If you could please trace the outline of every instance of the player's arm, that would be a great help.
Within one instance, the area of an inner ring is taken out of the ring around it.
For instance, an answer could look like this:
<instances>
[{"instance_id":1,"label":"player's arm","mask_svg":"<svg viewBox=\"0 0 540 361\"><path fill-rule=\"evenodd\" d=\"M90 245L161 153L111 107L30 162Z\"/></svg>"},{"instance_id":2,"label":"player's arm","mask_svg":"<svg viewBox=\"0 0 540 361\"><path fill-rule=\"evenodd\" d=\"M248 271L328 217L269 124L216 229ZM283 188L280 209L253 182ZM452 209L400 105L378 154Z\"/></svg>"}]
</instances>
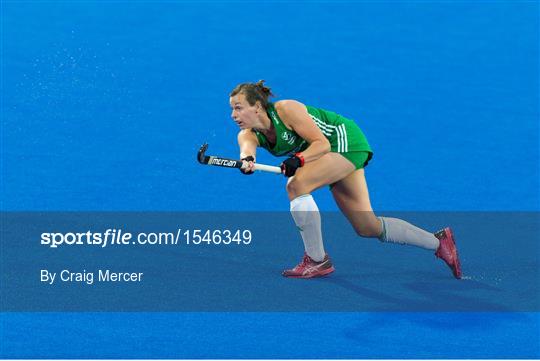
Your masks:
<instances>
[{"instance_id":1,"label":"player's arm","mask_svg":"<svg viewBox=\"0 0 540 361\"><path fill-rule=\"evenodd\" d=\"M259 144L258 140L256 136L251 129L242 129L238 134L237 138L240 150L240 158L244 158L248 156L256 157L256 150Z\"/></svg>"},{"instance_id":2,"label":"player's arm","mask_svg":"<svg viewBox=\"0 0 540 361\"><path fill-rule=\"evenodd\" d=\"M254 170L253 168L256 157L256 150L259 143L257 138L255 134L249 129L242 129L238 134L237 138L240 150L240 159L249 161L249 165L247 169L241 169L242 173L247 174L252 174Z\"/></svg>"},{"instance_id":3,"label":"player's arm","mask_svg":"<svg viewBox=\"0 0 540 361\"><path fill-rule=\"evenodd\" d=\"M293 129L302 139L306 140L309 145L301 154L305 163L316 160L330 151L331 147L329 142L309 115L304 104L294 100L284 100L276 103L276 109L281 117L289 127Z\"/></svg>"}]
</instances>

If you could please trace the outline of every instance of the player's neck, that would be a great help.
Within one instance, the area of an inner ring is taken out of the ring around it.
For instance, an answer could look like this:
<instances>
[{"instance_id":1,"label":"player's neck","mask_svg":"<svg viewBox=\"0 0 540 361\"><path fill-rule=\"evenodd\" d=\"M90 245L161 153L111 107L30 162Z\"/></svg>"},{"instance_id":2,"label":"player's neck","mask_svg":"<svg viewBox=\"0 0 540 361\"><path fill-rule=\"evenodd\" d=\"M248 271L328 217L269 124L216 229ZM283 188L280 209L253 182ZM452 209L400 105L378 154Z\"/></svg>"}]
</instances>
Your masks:
<instances>
[{"instance_id":1,"label":"player's neck","mask_svg":"<svg viewBox=\"0 0 540 361\"><path fill-rule=\"evenodd\" d=\"M273 130L273 125L270 119L267 114L268 113L264 113L259 116L258 123L259 123L257 127L256 128L265 133Z\"/></svg>"}]
</instances>

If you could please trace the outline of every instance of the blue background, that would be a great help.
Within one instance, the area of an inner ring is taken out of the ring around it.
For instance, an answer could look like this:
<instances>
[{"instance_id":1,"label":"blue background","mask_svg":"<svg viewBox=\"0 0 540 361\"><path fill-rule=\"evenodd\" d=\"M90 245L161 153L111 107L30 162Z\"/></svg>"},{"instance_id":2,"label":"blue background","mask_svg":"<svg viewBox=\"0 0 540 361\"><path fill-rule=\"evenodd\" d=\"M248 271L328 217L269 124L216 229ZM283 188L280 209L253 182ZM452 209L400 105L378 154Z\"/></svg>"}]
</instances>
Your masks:
<instances>
[{"instance_id":1,"label":"blue background","mask_svg":"<svg viewBox=\"0 0 540 361\"><path fill-rule=\"evenodd\" d=\"M538 48L538 1L292 2L37 2L3 1L1 11L2 130L1 139L2 211L88 211L163 210L186 211L288 210L283 178L266 173L244 178L234 171L200 166L193 160L201 142L210 142L209 153L234 157L237 153L235 124L230 119L227 94L239 82L266 79L280 99L291 98L335 111L356 120L367 135L376 155L366 171L375 210L472 211L540 211L539 159ZM364 358L381 357L522 358L539 357L540 318L537 313L209 313L75 314L2 313L2 357L152 357L169 358L229 357ZM337 209L326 189L314 193L321 210ZM458 240L462 254L477 252L488 246ZM392 272L391 262L369 263L383 272ZM261 153L258 161L276 165L280 161ZM281 251L290 259L298 258L293 247ZM355 282L368 288L375 282L366 277ZM355 255L361 268L368 252ZM538 242L538 234L531 234L530 243ZM501 263L493 261L490 269L497 270ZM510 243L506 253L518 252Z\"/></svg>"}]
</instances>

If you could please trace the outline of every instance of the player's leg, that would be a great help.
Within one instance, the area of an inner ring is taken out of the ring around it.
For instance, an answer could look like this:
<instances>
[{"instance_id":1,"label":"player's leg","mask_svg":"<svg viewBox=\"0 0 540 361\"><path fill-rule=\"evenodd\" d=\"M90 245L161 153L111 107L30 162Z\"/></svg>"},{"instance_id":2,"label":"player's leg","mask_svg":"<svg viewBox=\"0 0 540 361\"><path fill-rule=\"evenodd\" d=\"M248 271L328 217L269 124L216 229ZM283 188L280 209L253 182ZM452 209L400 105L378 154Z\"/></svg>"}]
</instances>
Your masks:
<instances>
[{"instance_id":1,"label":"player's leg","mask_svg":"<svg viewBox=\"0 0 540 361\"><path fill-rule=\"evenodd\" d=\"M367 184L364 175L364 169L358 169L347 177L333 184L331 190L334 198L338 206L349 221L357 234L363 237L379 237L383 232L382 222L374 215L371 205Z\"/></svg>"},{"instance_id":2,"label":"player's leg","mask_svg":"<svg viewBox=\"0 0 540 361\"><path fill-rule=\"evenodd\" d=\"M435 235L400 219L388 217L376 217L371 207L364 169L359 169L331 187L334 199L355 230L357 234L363 237L375 237L384 242L412 245L430 250L437 250L436 255L444 260L450 267L457 279L461 277L460 266L451 231L446 229Z\"/></svg>"},{"instance_id":3,"label":"player's leg","mask_svg":"<svg viewBox=\"0 0 540 361\"><path fill-rule=\"evenodd\" d=\"M327 185L332 184L346 177L350 174L354 172L355 168L351 162L338 153L331 152L324 155L320 158L314 161L307 163L302 167L298 169L295 175L288 180L286 188L290 201L302 195L307 194L321 187Z\"/></svg>"},{"instance_id":4,"label":"player's leg","mask_svg":"<svg viewBox=\"0 0 540 361\"><path fill-rule=\"evenodd\" d=\"M337 204L348 219L358 235L365 237L376 237L383 241L405 244L409 244L432 250L436 250L439 244L438 239L431 233L423 230L407 222L395 218L383 217L376 217L371 207L366 179L364 169L358 169L352 174L335 184L332 188L332 192Z\"/></svg>"},{"instance_id":5,"label":"player's leg","mask_svg":"<svg viewBox=\"0 0 540 361\"><path fill-rule=\"evenodd\" d=\"M354 171L354 166L346 159L336 153L327 153L316 161L310 162L298 170L294 177L289 178L287 185L287 192L291 201L290 210L296 225L300 231L305 247L305 255L303 261L293 269L284 271L284 276L302 278L308 278L320 276L330 273L334 270L331 262L325 252L322 239L321 221L318 207L310 193L316 189L335 182Z\"/></svg>"}]
</instances>

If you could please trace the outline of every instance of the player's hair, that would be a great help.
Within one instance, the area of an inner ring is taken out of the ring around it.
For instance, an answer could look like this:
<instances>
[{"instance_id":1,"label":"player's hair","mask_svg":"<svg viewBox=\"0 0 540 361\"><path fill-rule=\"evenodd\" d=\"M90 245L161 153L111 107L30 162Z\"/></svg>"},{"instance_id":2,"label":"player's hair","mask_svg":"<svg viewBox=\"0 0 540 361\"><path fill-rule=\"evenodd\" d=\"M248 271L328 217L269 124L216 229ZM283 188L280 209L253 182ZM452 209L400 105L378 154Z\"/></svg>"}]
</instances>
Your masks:
<instances>
[{"instance_id":1,"label":"player's hair","mask_svg":"<svg viewBox=\"0 0 540 361\"><path fill-rule=\"evenodd\" d=\"M230 94L231 97L241 93L245 95L247 101L251 106L255 105L257 101L260 101L262 107L266 109L268 106L269 101L268 98L274 96L270 88L264 85L265 80L260 80L255 83L242 83L238 85L234 88Z\"/></svg>"}]
</instances>

